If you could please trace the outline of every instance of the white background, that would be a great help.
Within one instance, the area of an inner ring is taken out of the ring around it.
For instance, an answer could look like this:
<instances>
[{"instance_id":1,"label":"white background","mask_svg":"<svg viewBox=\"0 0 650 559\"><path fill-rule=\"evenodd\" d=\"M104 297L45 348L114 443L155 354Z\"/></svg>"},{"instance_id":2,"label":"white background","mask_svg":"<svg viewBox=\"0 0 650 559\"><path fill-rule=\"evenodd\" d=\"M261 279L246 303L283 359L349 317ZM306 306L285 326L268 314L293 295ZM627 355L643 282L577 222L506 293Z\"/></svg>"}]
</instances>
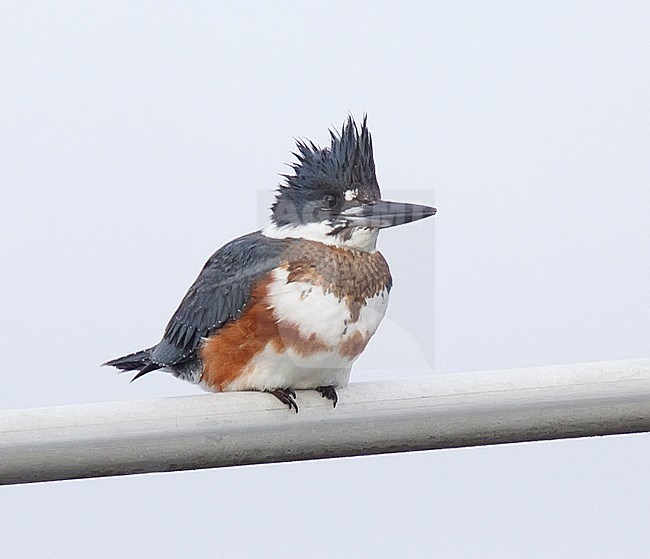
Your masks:
<instances>
[{"instance_id":1,"label":"white background","mask_svg":"<svg viewBox=\"0 0 650 559\"><path fill-rule=\"evenodd\" d=\"M388 198L438 205L437 217L382 233L380 244L396 279L387 317L352 374L355 381L441 373L650 356L650 41L650 6L645 2L272 2L6 2L0 6L0 305L1 409L197 394L197 388L157 373L132 384L100 362L156 343L178 302L208 256L229 239L264 226L279 174L287 171L295 136L326 144L328 127L339 127L348 114L369 115L379 180ZM643 557L650 548L650 437L641 435L555 442L0 488L0 542L2 557L496 557Z\"/></svg>"}]
</instances>

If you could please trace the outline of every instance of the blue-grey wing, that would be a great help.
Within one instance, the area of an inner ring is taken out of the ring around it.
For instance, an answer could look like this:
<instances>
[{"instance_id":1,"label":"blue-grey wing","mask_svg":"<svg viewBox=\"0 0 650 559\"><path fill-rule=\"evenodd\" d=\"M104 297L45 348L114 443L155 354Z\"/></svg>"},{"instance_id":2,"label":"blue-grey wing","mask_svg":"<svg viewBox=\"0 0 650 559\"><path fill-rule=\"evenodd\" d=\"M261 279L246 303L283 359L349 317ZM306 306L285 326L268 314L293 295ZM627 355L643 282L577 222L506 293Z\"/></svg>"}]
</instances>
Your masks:
<instances>
[{"instance_id":1,"label":"blue-grey wing","mask_svg":"<svg viewBox=\"0 0 650 559\"><path fill-rule=\"evenodd\" d=\"M202 339L218 330L230 320L238 318L245 309L255 282L262 278L281 263L286 241L267 238L257 232L239 238L225 245L211 256L183 299L167 326L161 341L151 352L151 362L168 367L194 358Z\"/></svg>"}]
</instances>

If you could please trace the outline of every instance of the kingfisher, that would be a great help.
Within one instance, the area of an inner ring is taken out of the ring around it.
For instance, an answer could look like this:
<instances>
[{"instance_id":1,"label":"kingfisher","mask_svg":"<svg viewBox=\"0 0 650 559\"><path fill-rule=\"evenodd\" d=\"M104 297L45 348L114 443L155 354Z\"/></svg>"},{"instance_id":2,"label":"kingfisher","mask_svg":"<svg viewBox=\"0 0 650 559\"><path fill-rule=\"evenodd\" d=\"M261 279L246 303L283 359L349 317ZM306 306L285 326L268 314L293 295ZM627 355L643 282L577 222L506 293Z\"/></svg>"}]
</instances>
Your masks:
<instances>
[{"instance_id":1,"label":"kingfisher","mask_svg":"<svg viewBox=\"0 0 650 559\"><path fill-rule=\"evenodd\" d=\"M365 116L360 127L350 115L339 132L330 129L330 146L322 148L310 141L298 140L291 174L284 175L272 206L269 226L229 242L210 257L168 323L159 344L104 363L124 371L136 371L133 380L158 369L213 392L236 391L268 392L297 413L296 390L314 389L337 406L337 388L347 386L353 364L366 347L385 315L392 283L388 264L376 247L379 230L435 215L435 207L382 200L375 170L372 142Z\"/></svg>"}]
</instances>

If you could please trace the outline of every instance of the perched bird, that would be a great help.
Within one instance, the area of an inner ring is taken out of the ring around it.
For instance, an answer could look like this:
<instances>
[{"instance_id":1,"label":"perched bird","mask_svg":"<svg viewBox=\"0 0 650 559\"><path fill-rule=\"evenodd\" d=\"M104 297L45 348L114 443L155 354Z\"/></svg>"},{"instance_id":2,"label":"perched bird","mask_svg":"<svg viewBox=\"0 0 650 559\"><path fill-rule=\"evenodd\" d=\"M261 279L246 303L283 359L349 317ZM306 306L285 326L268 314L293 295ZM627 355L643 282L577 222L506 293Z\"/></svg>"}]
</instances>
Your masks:
<instances>
[{"instance_id":1,"label":"perched bird","mask_svg":"<svg viewBox=\"0 0 650 559\"><path fill-rule=\"evenodd\" d=\"M436 208L381 200L375 169L372 144L365 117L360 128L350 116L339 133L331 132L331 146L321 149L312 142L298 141L294 169L278 189L269 227L231 241L211 256L168 323L161 341L157 345L104 363L125 371L138 371L133 380L158 368L214 392L251 390L268 392L297 412L295 389L314 389L337 405L337 388L347 385L353 363L365 348L385 314L392 282L388 264L375 247L379 230L434 215Z\"/></svg>"}]
</instances>

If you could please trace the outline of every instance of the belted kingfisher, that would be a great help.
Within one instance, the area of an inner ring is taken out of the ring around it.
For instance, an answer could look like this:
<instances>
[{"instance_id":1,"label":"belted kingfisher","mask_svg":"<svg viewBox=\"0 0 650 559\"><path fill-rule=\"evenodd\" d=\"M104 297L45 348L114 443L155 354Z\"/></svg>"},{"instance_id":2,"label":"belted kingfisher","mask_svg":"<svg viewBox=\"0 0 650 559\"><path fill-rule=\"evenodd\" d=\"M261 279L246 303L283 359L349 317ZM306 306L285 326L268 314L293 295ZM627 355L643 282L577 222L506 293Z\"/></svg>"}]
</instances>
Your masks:
<instances>
[{"instance_id":1,"label":"belted kingfisher","mask_svg":"<svg viewBox=\"0 0 650 559\"><path fill-rule=\"evenodd\" d=\"M161 341L157 345L104 363L125 371L138 371L132 381L158 368L214 392L251 390L267 392L298 413L295 389L314 389L337 406L337 388L347 385L353 363L365 348L385 314L392 280L387 262L375 248L379 230L434 215L436 208L381 200L374 164L372 142L365 116L360 128L350 116L339 133L330 130L331 146L322 149L311 142L298 140L293 171L278 188L269 226L229 242L211 256L168 323Z\"/></svg>"}]
</instances>

